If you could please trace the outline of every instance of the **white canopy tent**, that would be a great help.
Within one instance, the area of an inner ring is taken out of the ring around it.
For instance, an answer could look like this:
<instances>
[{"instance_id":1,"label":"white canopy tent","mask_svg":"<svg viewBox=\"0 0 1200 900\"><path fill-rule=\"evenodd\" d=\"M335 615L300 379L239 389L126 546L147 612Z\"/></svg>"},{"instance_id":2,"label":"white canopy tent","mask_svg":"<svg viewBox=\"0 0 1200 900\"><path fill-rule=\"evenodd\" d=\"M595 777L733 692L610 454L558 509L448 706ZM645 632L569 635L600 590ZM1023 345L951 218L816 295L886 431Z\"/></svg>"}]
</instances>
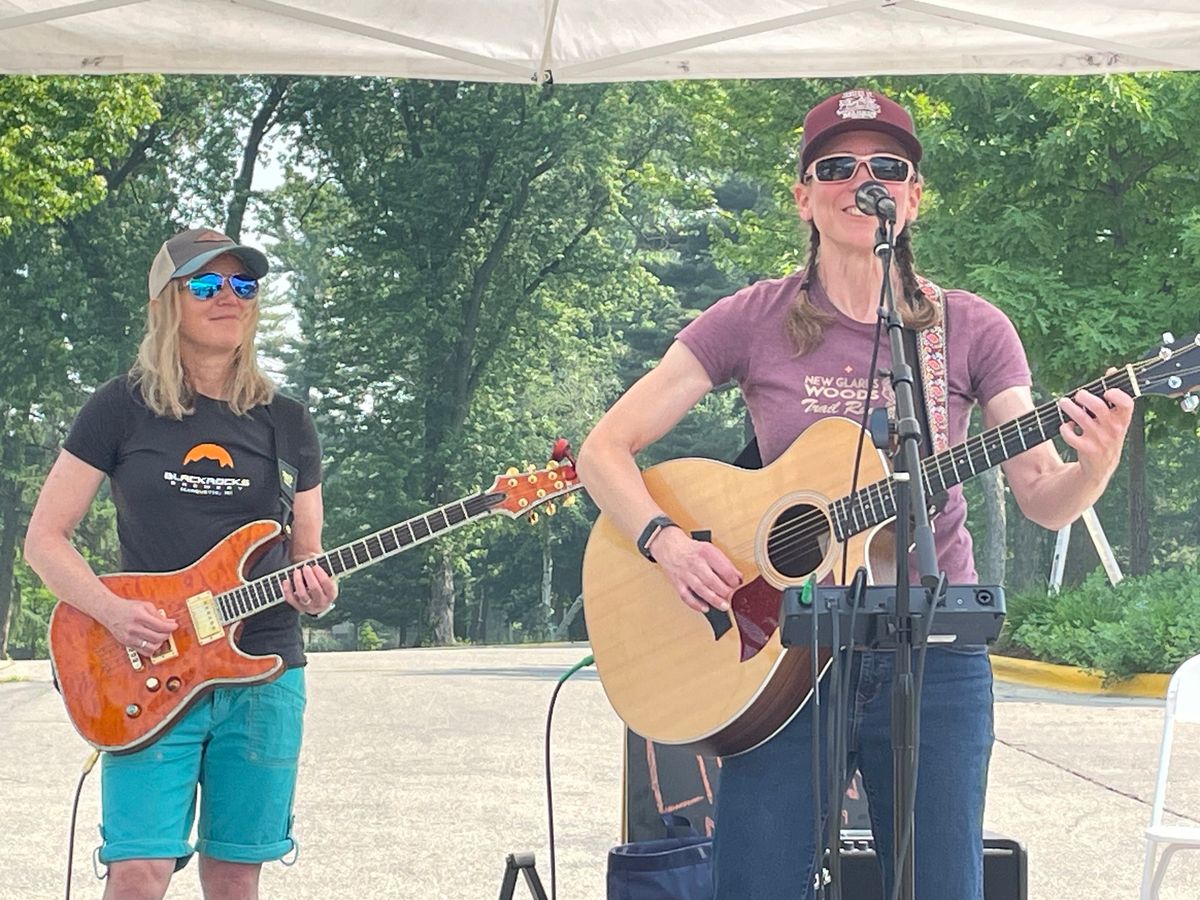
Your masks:
<instances>
[{"instance_id":1,"label":"white canopy tent","mask_svg":"<svg viewBox=\"0 0 1200 900\"><path fill-rule=\"evenodd\" d=\"M584 82L659 79L991 72L1060 74L1200 68L1200 0L789 0L338 0L0 0L0 74L110 74L124 72L364 75L516 82Z\"/></svg>"}]
</instances>

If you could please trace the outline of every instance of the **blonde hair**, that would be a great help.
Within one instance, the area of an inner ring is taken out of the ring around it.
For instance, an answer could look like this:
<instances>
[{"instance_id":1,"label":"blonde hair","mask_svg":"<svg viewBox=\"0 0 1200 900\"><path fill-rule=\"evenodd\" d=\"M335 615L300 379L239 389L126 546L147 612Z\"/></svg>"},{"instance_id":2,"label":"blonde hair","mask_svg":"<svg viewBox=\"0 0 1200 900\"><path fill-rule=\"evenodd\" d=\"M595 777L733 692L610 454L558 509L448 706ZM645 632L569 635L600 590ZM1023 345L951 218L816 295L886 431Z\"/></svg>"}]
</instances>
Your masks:
<instances>
[{"instance_id":1,"label":"blonde hair","mask_svg":"<svg viewBox=\"0 0 1200 900\"><path fill-rule=\"evenodd\" d=\"M140 344L136 360L130 371L148 408L157 415L178 420L194 412L195 393L181 360L179 335L181 319L180 304L189 301L179 279L174 279L148 304L145 333ZM226 383L229 407L235 414L244 415L254 406L270 403L277 387L258 365L255 338L259 317L259 306L256 301L252 306L246 339L235 351L230 372Z\"/></svg>"},{"instance_id":2,"label":"blonde hair","mask_svg":"<svg viewBox=\"0 0 1200 900\"><path fill-rule=\"evenodd\" d=\"M835 321L833 315L816 307L808 295L807 282L818 275L820 234L814 222L811 227L805 280L789 312L787 320L787 332L797 355L802 356L820 345L825 327ZM920 289L913 258L910 228L905 228L895 238L894 261L901 278L905 303L898 303L901 320L906 327L919 331L936 324L941 318L941 309L929 300Z\"/></svg>"}]
</instances>

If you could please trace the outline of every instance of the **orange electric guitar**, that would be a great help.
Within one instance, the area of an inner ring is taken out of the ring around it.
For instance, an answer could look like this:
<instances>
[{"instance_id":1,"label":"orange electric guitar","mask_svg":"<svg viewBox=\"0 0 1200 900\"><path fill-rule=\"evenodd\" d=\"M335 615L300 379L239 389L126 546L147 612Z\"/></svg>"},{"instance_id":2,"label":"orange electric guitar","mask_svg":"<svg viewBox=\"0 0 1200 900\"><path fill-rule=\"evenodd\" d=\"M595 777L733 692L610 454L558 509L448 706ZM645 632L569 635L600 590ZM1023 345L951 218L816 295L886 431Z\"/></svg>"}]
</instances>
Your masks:
<instances>
[{"instance_id":1,"label":"orange electric guitar","mask_svg":"<svg viewBox=\"0 0 1200 900\"><path fill-rule=\"evenodd\" d=\"M159 738L194 701L218 685L267 683L284 672L280 656L248 656L235 643L243 619L284 601L280 582L297 566L292 566L248 582L243 575L282 534L277 521L261 520L246 524L226 537L196 562L181 570L162 573L124 573L101 576L106 586L125 599L150 601L180 625L164 644L147 654L121 644L100 623L66 603L57 603L50 620L49 645L55 673L71 721L85 740L100 750L116 753L138 750ZM525 472L514 469L496 478L490 489L407 520L330 551L313 560L332 576L341 576L394 555L472 521L497 513L517 518L582 487L571 461Z\"/></svg>"},{"instance_id":2,"label":"orange electric guitar","mask_svg":"<svg viewBox=\"0 0 1200 900\"><path fill-rule=\"evenodd\" d=\"M814 688L809 650L781 646L779 627L781 591L810 579L839 579L844 556L850 573L862 565L891 579L890 536L871 542L895 516L896 500L885 458L867 439L861 455L860 489L849 493L861 428L850 420L828 417L808 428L779 458L761 470L746 470L711 460L677 458L644 471L645 486L667 514L685 530L705 532L741 572L745 584L734 593L731 612L698 613L682 603L658 566L644 559L607 516L601 515L591 533L584 558L583 591L587 628L601 682L615 711L634 732L659 743L690 746L709 754L728 755L746 751L769 739L803 707ZM926 493L933 496L1058 434L1065 418L1055 401L920 462ZM1086 386L1093 393L1116 387L1134 395L1181 396L1200 383L1200 336L1177 342L1168 335L1158 353ZM1195 413L1200 397L1189 394L1181 401L1185 410ZM818 670L825 670L829 654L823 651Z\"/></svg>"}]
</instances>

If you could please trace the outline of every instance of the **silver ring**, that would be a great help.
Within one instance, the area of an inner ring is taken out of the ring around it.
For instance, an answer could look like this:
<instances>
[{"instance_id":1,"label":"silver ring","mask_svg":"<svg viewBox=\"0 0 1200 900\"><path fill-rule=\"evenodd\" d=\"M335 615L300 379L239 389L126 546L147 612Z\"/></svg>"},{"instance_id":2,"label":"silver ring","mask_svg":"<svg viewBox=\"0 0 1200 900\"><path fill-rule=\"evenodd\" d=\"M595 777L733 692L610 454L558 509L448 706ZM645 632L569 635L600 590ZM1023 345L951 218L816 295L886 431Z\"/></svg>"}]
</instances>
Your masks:
<instances>
[{"instance_id":1,"label":"silver ring","mask_svg":"<svg viewBox=\"0 0 1200 900\"><path fill-rule=\"evenodd\" d=\"M148 648L148 641L144 639L141 642L141 647L143 650Z\"/></svg>"}]
</instances>

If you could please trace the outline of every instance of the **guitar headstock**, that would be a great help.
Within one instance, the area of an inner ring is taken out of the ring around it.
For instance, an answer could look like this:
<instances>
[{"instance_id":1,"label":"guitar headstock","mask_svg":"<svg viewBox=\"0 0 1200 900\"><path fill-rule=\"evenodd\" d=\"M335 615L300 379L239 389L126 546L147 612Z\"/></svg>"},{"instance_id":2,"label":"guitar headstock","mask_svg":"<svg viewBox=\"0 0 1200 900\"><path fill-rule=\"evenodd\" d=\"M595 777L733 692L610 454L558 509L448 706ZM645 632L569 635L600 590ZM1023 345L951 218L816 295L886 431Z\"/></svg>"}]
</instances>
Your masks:
<instances>
[{"instance_id":1,"label":"guitar headstock","mask_svg":"<svg viewBox=\"0 0 1200 900\"><path fill-rule=\"evenodd\" d=\"M531 466L525 472L512 468L496 478L492 486L486 493L500 499L493 508L495 512L502 512L514 518L528 515L544 504L548 504L560 497L567 497L567 503L575 498L567 496L583 487L575 470L573 461L561 462L551 460L544 468L536 469Z\"/></svg>"},{"instance_id":2,"label":"guitar headstock","mask_svg":"<svg viewBox=\"0 0 1200 900\"><path fill-rule=\"evenodd\" d=\"M1172 334L1166 333L1163 337L1163 344L1156 353L1129 367L1130 375L1135 381L1138 393L1182 397L1181 404L1186 412L1196 412L1200 405L1200 398L1190 392L1200 385L1200 334L1177 341Z\"/></svg>"}]
</instances>

